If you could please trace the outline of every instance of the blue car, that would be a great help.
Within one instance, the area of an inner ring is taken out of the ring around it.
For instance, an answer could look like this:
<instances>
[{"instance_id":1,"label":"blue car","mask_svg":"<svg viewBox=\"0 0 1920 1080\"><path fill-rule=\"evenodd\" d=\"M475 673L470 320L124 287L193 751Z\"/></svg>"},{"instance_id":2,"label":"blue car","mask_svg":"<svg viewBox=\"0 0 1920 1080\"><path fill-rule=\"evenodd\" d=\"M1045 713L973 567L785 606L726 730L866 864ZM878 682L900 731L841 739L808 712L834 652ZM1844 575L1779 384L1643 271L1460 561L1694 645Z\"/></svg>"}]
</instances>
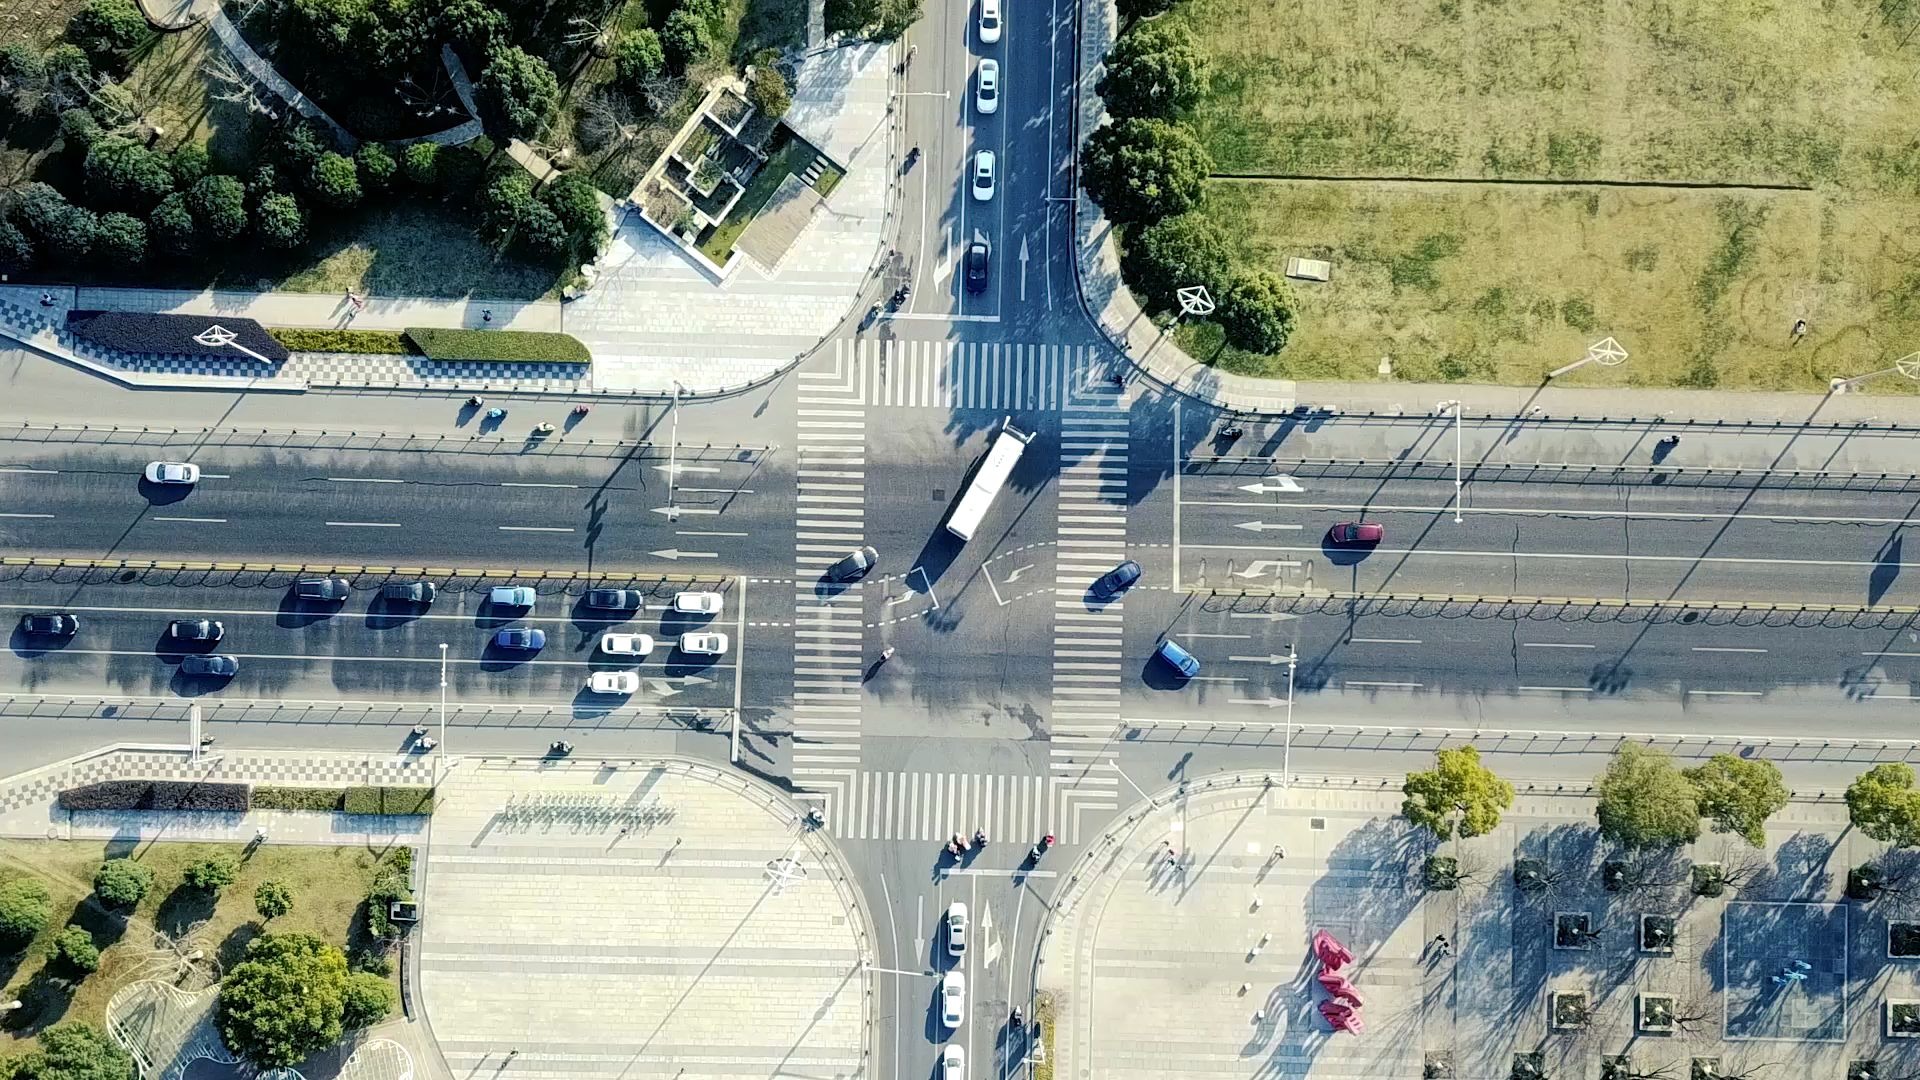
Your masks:
<instances>
[{"instance_id":1,"label":"blue car","mask_svg":"<svg viewBox=\"0 0 1920 1080\"><path fill-rule=\"evenodd\" d=\"M1156 655L1168 663L1183 678L1191 678L1197 675L1201 669L1200 661L1187 650L1170 639L1165 639L1156 650Z\"/></svg>"},{"instance_id":2,"label":"blue car","mask_svg":"<svg viewBox=\"0 0 1920 1080\"><path fill-rule=\"evenodd\" d=\"M529 652L539 650L544 646L546 638L544 630L536 628L520 627L508 627L498 631L493 639L497 648Z\"/></svg>"}]
</instances>

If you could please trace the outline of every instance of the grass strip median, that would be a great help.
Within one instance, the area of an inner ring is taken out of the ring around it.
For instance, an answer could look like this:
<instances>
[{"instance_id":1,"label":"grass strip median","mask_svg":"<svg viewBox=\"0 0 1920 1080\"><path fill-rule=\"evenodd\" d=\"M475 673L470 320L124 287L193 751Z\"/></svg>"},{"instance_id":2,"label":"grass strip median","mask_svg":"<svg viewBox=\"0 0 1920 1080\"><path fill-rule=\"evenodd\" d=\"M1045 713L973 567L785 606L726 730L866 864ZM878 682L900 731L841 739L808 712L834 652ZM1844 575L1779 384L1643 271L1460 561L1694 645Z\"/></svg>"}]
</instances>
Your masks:
<instances>
[{"instance_id":1,"label":"grass strip median","mask_svg":"<svg viewBox=\"0 0 1920 1080\"><path fill-rule=\"evenodd\" d=\"M441 361L534 362L589 364L592 355L579 340L568 334L509 330L479 330L409 327L402 332L415 350L432 360Z\"/></svg>"}]
</instances>

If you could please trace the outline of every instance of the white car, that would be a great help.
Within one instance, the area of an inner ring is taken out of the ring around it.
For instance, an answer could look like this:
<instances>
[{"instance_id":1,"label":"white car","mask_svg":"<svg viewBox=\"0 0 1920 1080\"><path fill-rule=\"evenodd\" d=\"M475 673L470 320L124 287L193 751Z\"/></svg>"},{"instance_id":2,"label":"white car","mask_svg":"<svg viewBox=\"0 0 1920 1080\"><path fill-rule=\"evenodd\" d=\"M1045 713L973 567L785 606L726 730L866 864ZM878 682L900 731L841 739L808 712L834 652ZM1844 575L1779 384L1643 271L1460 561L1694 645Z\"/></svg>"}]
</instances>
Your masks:
<instances>
[{"instance_id":1,"label":"white car","mask_svg":"<svg viewBox=\"0 0 1920 1080\"><path fill-rule=\"evenodd\" d=\"M611 655L642 656L648 655L654 647L653 639L649 635L636 633L607 632L601 637L599 645L602 652Z\"/></svg>"},{"instance_id":2,"label":"white car","mask_svg":"<svg viewBox=\"0 0 1920 1080\"><path fill-rule=\"evenodd\" d=\"M996 156L993 150L982 149L976 153L973 172L972 194L975 201L986 202L992 199L996 191Z\"/></svg>"},{"instance_id":3,"label":"white car","mask_svg":"<svg viewBox=\"0 0 1920 1080\"><path fill-rule=\"evenodd\" d=\"M965 976L957 969L947 971L941 980L942 1017L944 1024L951 1029L957 1029L963 1021L965 1010Z\"/></svg>"},{"instance_id":4,"label":"white car","mask_svg":"<svg viewBox=\"0 0 1920 1080\"><path fill-rule=\"evenodd\" d=\"M1000 0L981 0L978 27L979 41L984 44L992 44L998 42L1001 36L1002 29Z\"/></svg>"},{"instance_id":5,"label":"white car","mask_svg":"<svg viewBox=\"0 0 1920 1080\"><path fill-rule=\"evenodd\" d=\"M1000 70L997 61L989 58L981 61L977 72L976 95L976 110L982 114L992 114L997 111L1000 93Z\"/></svg>"},{"instance_id":6,"label":"white car","mask_svg":"<svg viewBox=\"0 0 1920 1080\"><path fill-rule=\"evenodd\" d=\"M965 1080L964 1054L962 1047L957 1044L948 1044L942 1052L941 1065L941 1080Z\"/></svg>"},{"instance_id":7,"label":"white car","mask_svg":"<svg viewBox=\"0 0 1920 1080\"><path fill-rule=\"evenodd\" d=\"M154 461L149 463L144 470L145 479L150 483L173 485L191 485L196 483L201 475L201 469L193 463Z\"/></svg>"},{"instance_id":8,"label":"white car","mask_svg":"<svg viewBox=\"0 0 1920 1080\"><path fill-rule=\"evenodd\" d=\"M963 902L955 901L950 906L946 914L947 930L947 948L950 955L958 957L963 954L966 946L968 925L968 910Z\"/></svg>"},{"instance_id":9,"label":"white car","mask_svg":"<svg viewBox=\"0 0 1920 1080\"><path fill-rule=\"evenodd\" d=\"M587 683L587 689L594 693L614 695L631 695L639 690L639 675L634 671L598 671L591 674Z\"/></svg>"},{"instance_id":10,"label":"white car","mask_svg":"<svg viewBox=\"0 0 1920 1080\"><path fill-rule=\"evenodd\" d=\"M673 610L678 613L691 614L716 615L721 612L723 605L722 594L715 592L679 592L674 595Z\"/></svg>"},{"instance_id":11,"label":"white car","mask_svg":"<svg viewBox=\"0 0 1920 1080\"><path fill-rule=\"evenodd\" d=\"M723 633L707 631L682 634L679 643L680 650L690 654L707 655L722 655L727 651L729 643L727 635Z\"/></svg>"}]
</instances>

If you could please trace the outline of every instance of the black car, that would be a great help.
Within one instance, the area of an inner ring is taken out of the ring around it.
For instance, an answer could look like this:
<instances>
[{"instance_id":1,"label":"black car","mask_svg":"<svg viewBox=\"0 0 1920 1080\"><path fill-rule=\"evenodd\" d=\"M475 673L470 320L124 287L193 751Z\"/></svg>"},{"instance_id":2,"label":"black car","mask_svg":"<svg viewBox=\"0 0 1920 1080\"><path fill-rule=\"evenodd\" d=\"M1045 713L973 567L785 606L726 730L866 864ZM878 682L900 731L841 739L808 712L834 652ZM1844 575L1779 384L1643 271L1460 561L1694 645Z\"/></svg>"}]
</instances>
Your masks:
<instances>
[{"instance_id":1,"label":"black car","mask_svg":"<svg viewBox=\"0 0 1920 1080\"><path fill-rule=\"evenodd\" d=\"M431 582L423 581L389 583L383 586L380 593L381 598L392 603L426 606L431 606L436 596L436 586Z\"/></svg>"},{"instance_id":2,"label":"black car","mask_svg":"<svg viewBox=\"0 0 1920 1080\"><path fill-rule=\"evenodd\" d=\"M986 290L990 275L991 245L984 232L976 230L973 238L966 248L963 257L965 283L968 291L978 292Z\"/></svg>"},{"instance_id":3,"label":"black car","mask_svg":"<svg viewBox=\"0 0 1920 1080\"><path fill-rule=\"evenodd\" d=\"M341 578L299 579L294 586L294 594L297 599L330 602L344 601L350 594L349 582Z\"/></svg>"},{"instance_id":4,"label":"black car","mask_svg":"<svg viewBox=\"0 0 1920 1080\"><path fill-rule=\"evenodd\" d=\"M639 611L643 605L643 595L639 590L611 588L596 588L588 592L585 600L586 606L597 609L621 611Z\"/></svg>"},{"instance_id":5,"label":"black car","mask_svg":"<svg viewBox=\"0 0 1920 1080\"><path fill-rule=\"evenodd\" d=\"M1116 595L1133 585L1142 575L1142 569L1138 563L1132 560L1126 560L1102 576L1094 585L1096 594L1109 596Z\"/></svg>"},{"instance_id":6,"label":"black car","mask_svg":"<svg viewBox=\"0 0 1920 1080\"><path fill-rule=\"evenodd\" d=\"M224 633L223 623L213 620L199 619L197 620L176 620L169 623L168 634L173 639L190 642L215 643L220 641Z\"/></svg>"},{"instance_id":7,"label":"black car","mask_svg":"<svg viewBox=\"0 0 1920 1080\"><path fill-rule=\"evenodd\" d=\"M239 666L237 658L221 654L191 655L180 662L179 670L182 675L190 677L230 677L236 674Z\"/></svg>"},{"instance_id":8,"label":"black car","mask_svg":"<svg viewBox=\"0 0 1920 1080\"><path fill-rule=\"evenodd\" d=\"M79 625L76 617L66 613L30 613L21 618L19 628L23 635L35 637L63 638L72 636L76 633Z\"/></svg>"},{"instance_id":9,"label":"black car","mask_svg":"<svg viewBox=\"0 0 1920 1080\"><path fill-rule=\"evenodd\" d=\"M830 580L838 582L852 581L864 576L877 562L877 550L871 546L864 546L851 552L828 568L827 575Z\"/></svg>"}]
</instances>

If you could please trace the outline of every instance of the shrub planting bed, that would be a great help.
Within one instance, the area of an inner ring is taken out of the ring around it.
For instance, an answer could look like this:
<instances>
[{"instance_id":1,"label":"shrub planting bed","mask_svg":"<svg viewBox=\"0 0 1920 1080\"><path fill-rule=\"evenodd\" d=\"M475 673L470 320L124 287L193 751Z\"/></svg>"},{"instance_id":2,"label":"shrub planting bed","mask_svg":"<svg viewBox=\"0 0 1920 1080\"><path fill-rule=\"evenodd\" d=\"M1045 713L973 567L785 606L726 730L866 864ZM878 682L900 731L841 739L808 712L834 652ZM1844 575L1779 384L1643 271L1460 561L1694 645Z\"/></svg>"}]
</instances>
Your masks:
<instances>
[{"instance_id":1,"label":"shrub planting bed","mask_svg":"<svg viewBox=\"0 0 1920 1080\"><path fill-rule=\"evenodd\" d=\"M539 362L586 364L591 362L591 354L581 342L568 334L502 330L497 331L410 327L404 330L404 336L418 353L436 361Z\"/></svg>"}]
</instances>

